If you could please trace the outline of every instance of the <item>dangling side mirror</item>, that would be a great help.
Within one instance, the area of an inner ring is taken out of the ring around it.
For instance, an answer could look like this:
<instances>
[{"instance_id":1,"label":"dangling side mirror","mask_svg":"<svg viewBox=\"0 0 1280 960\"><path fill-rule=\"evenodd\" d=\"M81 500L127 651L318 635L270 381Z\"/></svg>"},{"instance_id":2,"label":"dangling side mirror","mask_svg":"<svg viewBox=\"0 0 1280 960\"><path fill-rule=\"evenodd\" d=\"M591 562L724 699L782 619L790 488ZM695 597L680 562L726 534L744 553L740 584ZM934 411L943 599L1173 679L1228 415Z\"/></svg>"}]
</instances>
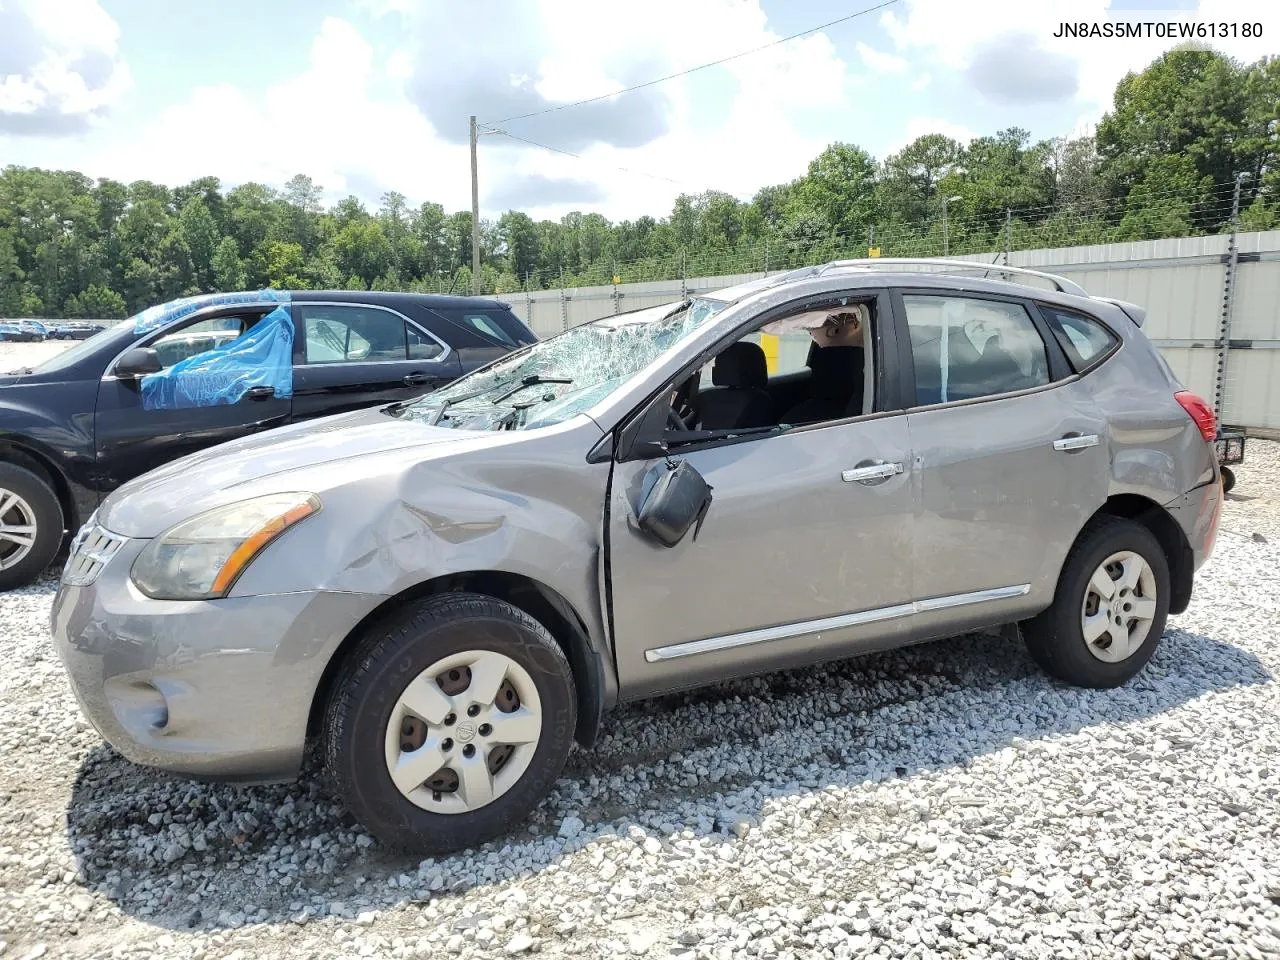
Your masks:
<instances>
[{"instance_id":1,"label":"dangling side mirror","mask_svg":"<svg viewBox=\"0 0 1280 960\"><path fill-rule=\"evenodd\" d=\"M693 526L695 541L712 502L712 489L694 467L685 460L673 461L667 460L653 469L661 471L637 511L637 522L640 528L669 548L677 546Z\"/></svg>"}]
</instances>

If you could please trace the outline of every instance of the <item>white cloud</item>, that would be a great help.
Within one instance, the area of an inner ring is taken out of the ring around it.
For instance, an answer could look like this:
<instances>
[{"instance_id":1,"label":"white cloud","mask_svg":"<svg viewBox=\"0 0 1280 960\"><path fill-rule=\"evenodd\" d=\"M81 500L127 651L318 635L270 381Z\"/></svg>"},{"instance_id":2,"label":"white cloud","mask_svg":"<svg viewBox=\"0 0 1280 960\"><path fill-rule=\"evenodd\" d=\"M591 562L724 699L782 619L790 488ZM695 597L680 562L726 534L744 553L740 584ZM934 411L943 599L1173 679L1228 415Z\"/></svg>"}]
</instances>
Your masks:
<instances>
[{"instance_id":1,"label":"white cloud","mask_svg":"<svg viewBox=\"0 0 1280 960\"><path fill-rule=\"evenodd\" d=\"M175 185L211 173L229 184L256 181L279 185L298 172L311 176L332 199L353 191L375 201L380 190L397 189L407 195L444 202L460 209L468 204L467 149L441 143L416 109L401 97L381 98L370 92L379 75L371 47L350 22L332 17L325 19L311 49L310 64L304 72L264 91L254 91L229 83L198 87L186 101L162 111L138 136L118 138L95 148L88 172L130 181L141 177ZM198 149L184 148L182 144L198 144Z\"/></svg>"},{"instance_id":2,"label":"white cloud","mask_svg":"<svg viewBox=\"0 0 1280 960\"><path fill-rule=\"evenodd\" d=\"M119 100L132 87L129 71L118 51L118 25L96 0L0 0L0 132L49 136L81 131Z\"/></svg>"},{"instance_id":3,"label":"white cloud","mask_svg":"<svg viewBox=\"0 0 1280 960\"><path fill-rule=\"evenodd\" d=\"M857 41L856 49L864 64L871 70L878 73L901 74L906 72L909 66L907 61L901 57L874 49L862 41Z\"/></svg>"},{"instance_id":4,"label":"white cloud","mask_svg":"<svg viewBox=\"0 0 1280 960\"><path fill-rule=\"evenodd\" d=\"M904 7L882 13L881 23L900 54L929 59L936 66L964 75L991 100L1034 102L1047 99L1067 99L1077 105L1083 117L1095 120L1109 107L1116 83L1129 71L1139 71L1179 41L1165 38L1054 38L1062 23L1104 24L1120 14L1109 14L1110 0L991 0L962 4L949 0L905 0ZM1274 0L1200 0L1197 10L1142 10L1123 13L1124 19L1151 22L1261 22L1267 26ZM1246 61L1274 52L1274 38L1205 40L1223 52ZM1012 50L1023 50L1016 64L1009 62Z\"/></svg>"},{"instance_id":5,"label":"white cloud","mask_svg":"<svg viewBox=\"0 0 1280 960\"><path fill-rule=\"evenodd\" d=\"M448 38L419 37L414 44L377 52L352 22L329 16L312 42L309 66L298 75L262 90L242 81L207 84L130 130L118 124L74 143L29 142L14 161L58 165L128 181L143 178L176 185L212 173L229 186L251 180L279 185L298 172L312 176L331 200L351 191L373 202L384 190L399 190L413 202L436 200L450 210L470 209L469 165L465 112L449 111L443 132L424 116L403 82L417 64L447 55ZM512 202L527 182L529 202L519 205L535 216L557 217L571 209L596 210L612 218L664 214L678 192L719 188L746 198L763 185L799 176L830 138L802 129L803 118L837 114L848 108L848 71L827 36L813 35L661 85L662 128L648 143L625 149L598 142L572 150L580 159L525 146L497 136L482 138L480 149L481 198L485 217L503 212L486 198ZM544 96L565 100L616 90L624 82L615 65L643 59L625 82L644 80L777 40L756 0L659 0L628 23L603 23L587 0L540 0L543 33L526 41L533 55L524 69L507 59L502 84L537 85ZM511 125L511 133L560 146L537 122ZM252 147L244 137L212 135L213 131L252 131ZM556 183L567 184L563 202L554 201ZM484 56L484 48L467 48L466 57ZM469 109L492 121L478 104ZM618 100L625 114L631 102Z\"/></svg>"},{"instance_id":6,"label":"white cloud","mask_svg":"<svg viewBox=\"0 0 1280 960\"><path fill-rule=\"evenodd\" d=\"M717 188L747 197L764 184L798 176L827 139L801 133L805 117L836 114L848 107L849 72L828 37L818 33L641 91L594 105L509 124L509 132L581 154L581 160L531 148L514 150L497 137L482 140L482 207L490 184L527 178L542 201L530 213L556 216L583 203L547 204L546 180L594 182L608 199L594 207L615 218L664 213L678 191ZM432 54L442 29L465 34L469 24L453 16L430 19L434 4L423 4L426 26L410 56L438 72L413 90L426 112L442 123L455 114L475 111L483 122L593 96L606 96L624 87L762 46L781 38L770 26L757 0L656 0L611 19L602 18L595 0L542 0L526 22L495 27L486 34L486 47L464 51L469 61L455 68ZM508 99L511 89L536 90L536 99L515 104ZM620 172L618 166L656 175L649 177ZM443 90L446 76L456 81Z\"/></svg>"},{"instance_id":7,"label":"white cloud","mask_svg":"<svg viewBox=\"0 0 1280 960\"><path fill-rule=\"evenodd\" d=\"M926 73L922 75L915 81L911 85L911 89L918 92L923 90L930 84L932 79L931 75Z\"/></svg>"}]
</instances>

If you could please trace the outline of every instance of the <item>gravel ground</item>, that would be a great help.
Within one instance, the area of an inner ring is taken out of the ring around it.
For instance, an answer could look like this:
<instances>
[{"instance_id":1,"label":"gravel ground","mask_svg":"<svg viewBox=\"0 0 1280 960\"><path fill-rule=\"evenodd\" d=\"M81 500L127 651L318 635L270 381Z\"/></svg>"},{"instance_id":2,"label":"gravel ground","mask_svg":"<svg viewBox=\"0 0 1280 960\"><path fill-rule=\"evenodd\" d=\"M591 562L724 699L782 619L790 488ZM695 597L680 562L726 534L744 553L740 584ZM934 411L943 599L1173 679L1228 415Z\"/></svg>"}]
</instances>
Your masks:
<instances>
[{"instance_id":1,"label":"gravel ground","mask_svg":"<svg viewBox=\"0 0 1280 960\"><path fill-rule=\"evenodd\" d=\"M314 777L293 785L243 790L188 782L130 766L104 745L81 718L46 635L53 579L0 597L0 632L7 655L0 680L0 957L182 958L608 956L688 957L1276 957L1280 950L1280 699L1273 678L1280 670L1280 444L1251 441L1213 558L1201 572L1194 604L1174 620L1148 669L1121 691L1083 692L1045 680L1012 636L968 636L903 651L737 683L620 709L594 751L576 751L557 789L530 824L507 839L457 857L423 861L388 856L351 821Z\"/></svg>"}]
</instances>

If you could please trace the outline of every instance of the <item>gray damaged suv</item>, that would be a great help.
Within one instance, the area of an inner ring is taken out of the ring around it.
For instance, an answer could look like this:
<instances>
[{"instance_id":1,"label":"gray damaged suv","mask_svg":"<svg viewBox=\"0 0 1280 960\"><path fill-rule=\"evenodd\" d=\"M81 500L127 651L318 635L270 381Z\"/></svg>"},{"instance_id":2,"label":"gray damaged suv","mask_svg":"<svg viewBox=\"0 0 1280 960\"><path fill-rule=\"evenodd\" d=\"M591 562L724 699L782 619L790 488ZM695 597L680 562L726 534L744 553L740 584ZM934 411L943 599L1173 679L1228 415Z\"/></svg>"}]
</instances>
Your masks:
<instances>
[{"instance_id":1,"label":"gray damaged suv","mask_svg":"<svg viewBox=\"0 0 1280 960\"><path fill-rule=\"evenodd\" d=\"M553 785L575 740L589 747L613 704L740 676L910 644L991 625L1020 623L1031 656L1056 679L1096 688L1122 685L1149 660L1170 615L1188 607L1195 572L1212 550L1222 499L1212 410L1180 384L1141 330L1141 308L1094 297L1062 277L1009 269L1020 282L970 277L972 262L879 260L833 263L596 321L523 348L425 397L285 427L185 457L118 488L77 535L53 608L52 631L85 715L130 760L198 777L256 782L296 776L308 738L318 738L339 795L370 832L390 844L432 853L482 842L517 826Z\"/></svg>"}]
</instances>

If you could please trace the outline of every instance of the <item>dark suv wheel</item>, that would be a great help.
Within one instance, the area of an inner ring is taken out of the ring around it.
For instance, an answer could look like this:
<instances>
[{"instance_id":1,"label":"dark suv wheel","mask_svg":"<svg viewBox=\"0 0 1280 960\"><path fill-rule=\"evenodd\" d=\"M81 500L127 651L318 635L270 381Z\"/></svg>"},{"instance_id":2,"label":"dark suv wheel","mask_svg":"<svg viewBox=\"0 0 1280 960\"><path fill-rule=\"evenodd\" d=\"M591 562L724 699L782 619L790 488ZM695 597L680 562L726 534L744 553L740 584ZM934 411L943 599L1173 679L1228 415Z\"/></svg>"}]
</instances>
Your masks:
<instances>
[{"instance_id":1,"label":"dark suv wheel","mask_svg":"<svg viewBox=\"0 0 1280 960\"><path fill-rule=\"evenodd\" d=\"M0 591L31 583L44 571L54 559L63 540L64 518L57 496L44 480L31 471L13 464L0 462Z\"/></svg>"}]
</instances>

